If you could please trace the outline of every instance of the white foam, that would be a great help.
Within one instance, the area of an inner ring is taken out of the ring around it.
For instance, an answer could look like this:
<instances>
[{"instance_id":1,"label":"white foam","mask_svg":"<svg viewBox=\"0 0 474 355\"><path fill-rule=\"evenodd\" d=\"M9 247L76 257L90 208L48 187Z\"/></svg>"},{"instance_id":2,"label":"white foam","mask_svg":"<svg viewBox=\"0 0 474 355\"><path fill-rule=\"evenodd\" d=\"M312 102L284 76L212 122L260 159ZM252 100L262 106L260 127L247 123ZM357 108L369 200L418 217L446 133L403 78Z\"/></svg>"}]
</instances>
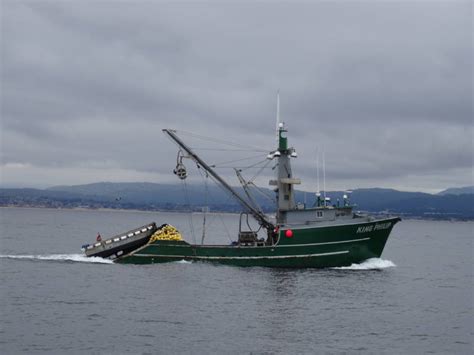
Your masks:
<instances>
[{"instance_id":1,"label":"white foam","mask_svg":"<svg viewBox=\"0 0 474 355\"><path fill-rule=\"evenodd\" d=\"M383 269L397 266L391 261L378 258L370 258L372 259L368 259L363 262L359 264L353 264L349 266L343 267L336 267L333 269L346 270L372 270Z\"/></svg>"},{"instance_id":2,"label":"white foam","mask_svg":"<svg viewBox=\"0 0 474 355\"><path fill-rule=\"evenodd\" d=\"M114 262L111 260L98 257L87 257L81 254L51 254L49 255L0 255L0 258L17 259L39 260L54 261L71 261L75 262L96 263L110 264Z\"/></svg>"},{"instance_id":3,"label":"white foam","mask_svg":"<svg viewBox=\"0 0 474 355\"><path fill-rule=\"evenodd\" d=\"M177 261L173 262L175 263L184 264L192 264L192 262L190 261L184 260L185 259Z\"/></svg>"}]
</instances>

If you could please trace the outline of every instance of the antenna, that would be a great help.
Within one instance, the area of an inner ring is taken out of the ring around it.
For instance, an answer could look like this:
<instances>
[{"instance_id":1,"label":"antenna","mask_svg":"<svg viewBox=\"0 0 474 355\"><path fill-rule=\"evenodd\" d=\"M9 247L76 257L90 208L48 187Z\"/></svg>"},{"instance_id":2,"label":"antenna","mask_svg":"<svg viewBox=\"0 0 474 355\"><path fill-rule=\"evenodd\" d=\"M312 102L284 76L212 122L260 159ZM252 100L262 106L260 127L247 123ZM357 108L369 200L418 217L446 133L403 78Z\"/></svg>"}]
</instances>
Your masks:
<instances>
[{"instance_id":1,"label":"antenna","mask_svg":"<svg viewBox=\"0 0 474 355\"><path fill-rule=\"evenodd\" d=\"M322 155L323 173L323 188L324 206L326 206L326 189L325 166L325 153L323 148Z\"/></svg>"},{"instance_id":2,"label":"antenna","mask_svg":"<svg viewBox=\"0 0 474 355\"><path fill-rule=\"evenodd\" d=\"M276 121L276 139L278 143L279 137L279 132L280 114L280 106L279 89L277 92L277 104Z\"/></svg>"},{"instance_id":3,"label":"antenna","mask_svg":"<svg viewBox=\"0 0 474 355\"><path fill-rule=\"evenodd\" d=\"M320 191L320 182L319 165L319 148L317 148L316 153L316 164L317 182L317 191L315 192L319 193Z\"/></svg>"}]
</instances>

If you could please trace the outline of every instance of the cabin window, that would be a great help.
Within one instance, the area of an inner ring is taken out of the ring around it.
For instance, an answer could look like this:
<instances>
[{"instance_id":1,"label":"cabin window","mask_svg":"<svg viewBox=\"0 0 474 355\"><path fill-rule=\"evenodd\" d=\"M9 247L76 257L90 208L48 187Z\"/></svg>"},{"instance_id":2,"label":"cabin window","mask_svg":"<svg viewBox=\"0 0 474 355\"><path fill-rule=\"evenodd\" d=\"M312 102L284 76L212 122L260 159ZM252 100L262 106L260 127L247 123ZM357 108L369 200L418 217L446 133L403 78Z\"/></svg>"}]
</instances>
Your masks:
<instances>
[{"instance_id":1,"label":"cabin window","mask_svg":"<svg viewBox=\"0 0 474 355\"><path fill-rule=\"evenodd\" d=\"M318 211L317 210L316 215L318 218L322 218L323 216L323 212L322 211Z\"/></svg>"}]
</instances>

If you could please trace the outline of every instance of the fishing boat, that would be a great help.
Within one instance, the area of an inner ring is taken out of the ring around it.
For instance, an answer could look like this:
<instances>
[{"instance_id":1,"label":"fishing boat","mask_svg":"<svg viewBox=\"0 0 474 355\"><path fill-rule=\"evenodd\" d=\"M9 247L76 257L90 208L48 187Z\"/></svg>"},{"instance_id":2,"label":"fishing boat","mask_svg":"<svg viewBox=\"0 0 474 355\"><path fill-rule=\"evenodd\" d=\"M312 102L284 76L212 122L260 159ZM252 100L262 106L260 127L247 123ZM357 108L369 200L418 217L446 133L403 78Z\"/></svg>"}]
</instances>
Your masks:
<instances>
[{"instance_id":1,"label":"fishing boat","mask_svg":"<svg viewBox=\"0 0 474 355\"><path fill-rule=\"evenodd\" d=\"M183 260L194 261L202 261L241 266L253 266L291 268L315 268L345 266L361 262L369 258L380 257L392 229L396 223L400 221L400 217L373 217L353 212L354 207L346 196L342 204L333 205L319 195L314 206L308 206L295 203L295 195L294 186L302 182L292 176L291 160L297 157L296 150L288 145L287 132L284 123L277 122L277 148L268 154L268 159L275 161L276 179L269 181L276 194L276 213L274 221L260 210L251 199L245 197L230 185L187 144L180 138L175 130L165 128L163 132L183 151L187 158L191 159L242 205L243 211L240 215L239 231L236 235L237 240L229 245L190 244L174 232L151 238L148 242L137 248L116 258L117 263L144 264L160 263ZM180 179L185 179L188 173L179 161L174 172ZM259 229L251 229L248 220L249 216L259 224ZM263 238L259 237L259 230L265 231Z\"/></svg>"}]
</instances>

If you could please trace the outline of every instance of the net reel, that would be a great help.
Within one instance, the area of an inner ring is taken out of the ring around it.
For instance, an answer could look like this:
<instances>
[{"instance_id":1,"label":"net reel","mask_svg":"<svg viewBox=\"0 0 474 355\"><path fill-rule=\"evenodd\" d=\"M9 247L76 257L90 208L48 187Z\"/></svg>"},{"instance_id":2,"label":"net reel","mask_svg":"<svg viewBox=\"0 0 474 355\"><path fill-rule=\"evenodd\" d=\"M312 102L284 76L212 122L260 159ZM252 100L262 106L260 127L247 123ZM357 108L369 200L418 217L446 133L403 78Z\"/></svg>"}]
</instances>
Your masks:
<instances>
[{"instance_id":1,"label":"net reel","mask_svg":"<svg viewBox=\"0 0 474 355\"><path fill-rule=\"evenodd\" d=\"M177 163L175 168L173 171L174 174L178 176L179 179L183 180L187 178L187 172L186 168L183 163L183 158L185 157L182 151L180 150L179 149L177 156Z\"/></svg>"}]
</instances>

